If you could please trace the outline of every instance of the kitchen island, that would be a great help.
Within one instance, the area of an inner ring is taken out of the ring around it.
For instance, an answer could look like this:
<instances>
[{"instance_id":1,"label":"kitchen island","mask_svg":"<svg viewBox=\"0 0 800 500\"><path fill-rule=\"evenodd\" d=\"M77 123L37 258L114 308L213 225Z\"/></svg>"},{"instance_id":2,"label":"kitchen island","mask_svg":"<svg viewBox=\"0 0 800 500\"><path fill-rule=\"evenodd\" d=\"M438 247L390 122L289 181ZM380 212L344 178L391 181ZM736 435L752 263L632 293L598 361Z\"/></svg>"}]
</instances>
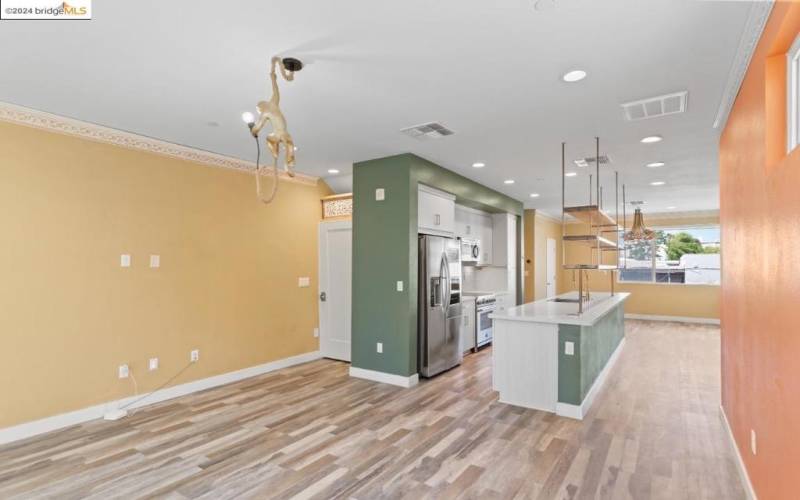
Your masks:
<instances>
[{"instance_id":1,"label":"kitchen island","mask_svg":"<svg viewBox=\"0 0 800 500\"><path fill-rule=\"evenodd\" d=\"M578 316L577 291L559 296L513 307L492 315L494 332L493 347L493 388L499 392L499 400L504 403L552 412L564 416L582 420L624 345L624 303L629 293L592 293L589 301L584 303L584 312Z\"/></svg>"}]
</instances>

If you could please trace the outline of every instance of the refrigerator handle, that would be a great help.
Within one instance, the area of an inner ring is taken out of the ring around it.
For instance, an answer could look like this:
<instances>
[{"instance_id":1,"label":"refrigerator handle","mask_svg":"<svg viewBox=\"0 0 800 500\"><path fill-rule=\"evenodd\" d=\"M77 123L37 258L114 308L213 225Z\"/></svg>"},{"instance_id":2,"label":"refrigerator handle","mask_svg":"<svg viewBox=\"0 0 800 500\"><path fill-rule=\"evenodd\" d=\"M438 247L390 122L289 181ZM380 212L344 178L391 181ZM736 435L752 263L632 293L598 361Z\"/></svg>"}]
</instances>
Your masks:
<instances>
[{"instance_id":1,"label":"refrigerator handle","mask_svg":"<svg viewBox=\"0 0 800 500\"><path fill-rule=\"evenodd\" d=\"M441 286L441 290L442 300L441 305L443 313L446 316L447 307L449 303L449 290L450 286L449 281L449 269L448 269L446 256L443 252L442 259L440 263L440 280L444 280L444 282Z\"/></svg>"}]
</instances>

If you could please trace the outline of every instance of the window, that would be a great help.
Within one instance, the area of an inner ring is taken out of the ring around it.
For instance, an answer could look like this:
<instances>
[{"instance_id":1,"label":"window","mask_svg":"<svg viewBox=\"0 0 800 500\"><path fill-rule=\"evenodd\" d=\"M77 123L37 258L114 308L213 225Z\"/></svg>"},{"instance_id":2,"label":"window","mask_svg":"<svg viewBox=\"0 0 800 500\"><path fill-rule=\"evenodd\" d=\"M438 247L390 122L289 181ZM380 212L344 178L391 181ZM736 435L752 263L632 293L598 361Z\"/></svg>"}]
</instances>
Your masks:
<instances>
[{"instance_id":1,"label":"window","mask_svg":"<svg viewBox=\"0 0 800 500\"><path fill-rule=\"evenodd\" d=\"M787 97L786 101L787 105L787 149L790 153L800 142L800 36L798 36L787 53L787 62L786 66L787 76Z\"/></svg>"},{"instance_id":2,"label":"window","mask_svg":"<svg viewBox=\"0 0 800 500\"><path fill-rule=\"evenodd\" d=\"M720 233L719 226L706 226L702 227L655 228L656 237L650 241L627 242L624 249L620 253L618 281L624 282L703 284L720 285Z\"/></svg>"}]
</instances>

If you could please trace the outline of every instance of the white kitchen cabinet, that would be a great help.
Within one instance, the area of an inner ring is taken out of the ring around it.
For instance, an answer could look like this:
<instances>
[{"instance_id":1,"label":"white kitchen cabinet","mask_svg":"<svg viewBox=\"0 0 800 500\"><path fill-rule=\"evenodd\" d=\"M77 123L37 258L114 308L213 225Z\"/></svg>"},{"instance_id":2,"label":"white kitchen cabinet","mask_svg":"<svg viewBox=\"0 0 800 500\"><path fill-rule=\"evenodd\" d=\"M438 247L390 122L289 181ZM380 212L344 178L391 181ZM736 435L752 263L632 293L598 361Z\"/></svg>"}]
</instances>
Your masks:
<instances>
[{"instance_id":1,"label":"white kitchen cabinet","mask_svg":"<svg viewBox=\"0 0 800 500\"><path fill-rule=\"evenodd\" d=\"M468 296L466 297L462 296L462 313L463 311L461 334L460 342L461 352L465 352L471 350L475 345L475 325L476 301L475 297Z\"/></svg>"},{"instance_id":2,"label":"white kitchen cabinet","mask_svg":"<svg viewBox=\"0 0 800 500\"><path fill-rule=\"evenodd\" d=\"M491 262L493 266L504 267L511 269L517 269L516 256L516 216L506 213L501 213L492 215L493 223L493 253Z\"/></svg>"},{"instance_id":3,"label":"white kitchen cabinet","mask_svg":"<svg viewBox=\"0 0 800 500\"><path fill-rule=\"evenodd\" d=\"M479 266L492 265L493 247L493 216L486 214L482 214L477 216L476 224L479 228L479 236L481 251L478 263Z\"/></svg>"},{"instance_id":4,"label":"white kitchen cabinet","mask_svg":"<svg viewBox=\"0 0 800 500\"><path fill-rule=\"evenodd\" d=\"M497 311L504 311L510 307L514 307L516 304L514 297L516 292L500 292L495 294L496 300L496 305Z\"/></svg>"},{"instance_id":5,"label":"white kitchen cabinet","mask_svg":"<svg viewBox=\"0 0 800 500\"><path fill-rule=\"evenodd\" d=\"M455 236L463 239L470 238L474 238L474 230L471 219L472 213L467 208L460 205L455 205Z\"/></svg>"},{"instance_id":6,"label":"white kitchen cabinet","mask_svg":"<svg viewBox=\"0 0 800 500\"><path fill-rule=\"evenodd\" d=\"M418 192L418 233L439 235L444 236L455 236L455 196L451 194L420 184Z\"/></svg>"},{"instance_id":7,"label":"white kitchen cabinet","mask_svg":"<svg viewBox=\"0 0 800 500\"><path fill-rule=\"evenodd\" d=\"M492 238L493 228L493 219L490 214L468 207L457 205L455 207L455 235L463 239L478 240L481 251L477 265L491 265L493 260L491 260L493 244Z\"/></svg>"}]
</instances>

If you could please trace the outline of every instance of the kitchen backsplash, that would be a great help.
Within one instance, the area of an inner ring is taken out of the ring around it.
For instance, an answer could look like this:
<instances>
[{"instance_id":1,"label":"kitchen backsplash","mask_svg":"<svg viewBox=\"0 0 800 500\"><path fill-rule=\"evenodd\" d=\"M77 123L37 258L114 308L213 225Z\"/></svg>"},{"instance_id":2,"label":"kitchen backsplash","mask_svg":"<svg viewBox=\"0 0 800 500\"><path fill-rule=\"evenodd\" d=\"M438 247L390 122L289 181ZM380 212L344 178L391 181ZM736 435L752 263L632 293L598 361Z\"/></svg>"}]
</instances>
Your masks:
<instances>
[{"instance_id":1,"label":"kitchen backsplash","mask_svg":"<svg viewBox=\"0 0 800 500\"><path fill-rule=\"evenodd\" d=\"M469 265L462 266L463 280L463 290L468 291L501 291L507 289L507 268L503 267L477 267Z\"/></svg>"}]
</instances>

